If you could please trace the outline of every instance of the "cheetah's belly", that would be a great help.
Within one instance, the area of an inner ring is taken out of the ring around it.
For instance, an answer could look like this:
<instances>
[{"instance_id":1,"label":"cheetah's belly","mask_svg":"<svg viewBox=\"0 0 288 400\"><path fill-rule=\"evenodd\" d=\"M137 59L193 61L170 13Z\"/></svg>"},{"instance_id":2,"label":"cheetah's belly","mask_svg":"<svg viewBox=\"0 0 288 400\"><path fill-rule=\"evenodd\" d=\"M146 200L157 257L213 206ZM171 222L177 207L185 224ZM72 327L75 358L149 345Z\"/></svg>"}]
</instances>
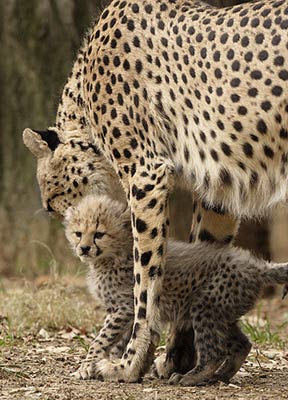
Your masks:
<instances>
[{"instance_id":1,"label":"cheetah's belly","mask_svg":"<svg viewBox=\"0 0 288 400\"><path fill-rule=\"evenodd\" d=\"M235 8L215 11L213 8L200 8L192 5L175 8L174 5L158 15L155 4L144 23L141 15L145 15L141 2L138 6L144 14L136 13L128 5L121 12L124 16L118 23L114 21L113 31L118 40L103 33L102 40L99 36L107 21L101 21L95 28L93 40L88 47L87 75L90 80L84 79L84 89L94 136L109 161L115 162L116 168L127 164L127 171L134 160L140 159L164 161L174 166L180 185L195 191L209 203L221 203L225 209L239 216L262 214L267 208L287 198L287 153L288 153L287 89L288 89L287 44L285 7L281 1L275 5L272 0L267 2L269 22L258 11L264 6L259 2L259 8L254 8L252 4L242 5L235 14Z\"/></svg>"}]
</instances>

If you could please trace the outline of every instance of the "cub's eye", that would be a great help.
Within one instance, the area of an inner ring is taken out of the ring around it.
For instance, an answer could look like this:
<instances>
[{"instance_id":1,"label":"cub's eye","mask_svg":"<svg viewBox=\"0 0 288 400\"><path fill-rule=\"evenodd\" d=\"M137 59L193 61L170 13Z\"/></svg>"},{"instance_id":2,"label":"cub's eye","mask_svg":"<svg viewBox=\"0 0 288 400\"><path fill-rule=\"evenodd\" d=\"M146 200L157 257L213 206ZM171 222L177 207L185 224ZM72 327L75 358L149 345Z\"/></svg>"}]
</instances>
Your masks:
<instances>
[{"instance_id":1,"label":"cub's eye","mask_svg":"<svg viewBox=\"0 0 288 400\"><path fill-rule=\"evenodd\" d=\"M79 238L81 238L82 234L82 233L77 231L76 233L75 231L75 235Z\"/></svg>"},{"instance_id":2,"label":"cub's eye","mask_svg":"<svg viewBox=\"0 0 288 400\"><path fill-rule=\"evenodd\" d=\"M94 235L94 241L95 239L99 239L103 238L103 237L105 233L101 232L96 232Z\"/></svg>"}]
</instances>

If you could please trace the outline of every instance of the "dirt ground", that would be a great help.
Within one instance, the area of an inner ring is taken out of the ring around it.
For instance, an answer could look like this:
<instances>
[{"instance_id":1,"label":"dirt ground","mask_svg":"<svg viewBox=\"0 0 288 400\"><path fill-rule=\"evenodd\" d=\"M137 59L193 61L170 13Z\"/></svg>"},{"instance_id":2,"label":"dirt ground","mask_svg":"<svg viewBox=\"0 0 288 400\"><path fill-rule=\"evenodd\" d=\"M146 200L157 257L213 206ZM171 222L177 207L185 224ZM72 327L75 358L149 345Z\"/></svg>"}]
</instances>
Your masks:
<instances>
[{"instance_id":1,"label":"dirt ground","mask_svg":"<svg viewBox=\"0 0 288 400\"><path fill-rule=\"evenodd\" d=\"M261 400L268 399L288 399L288 349L286 345L288 300L284 303L277 298L263 301L261 307L248 318L245 329L251 332L252 339L257 341L244 366L228 385L220 383L207 387L191 387L169 386L166 381L160 381L147 375L142 384L121 384L92 381L79 381L71 376L85 355L89 341L94 334L88 322L91 318L91 312L101 323L98 310L82 288L73 289L69 286L48 288L13 285L0 292L0 399L11 400L57 400L111 400L170 400L203 399L208 400L229 399ZM75 319L79 311L76 307L75 299L85 306L87 313L86 320L82 319L76 328L75 320L69 320L71 313ZM42 297L46 302L44 307L51 311L41 320L42 311L40 306ZM57 319L55 315L63 311L63 304L70 310ZM60 295L54 295L60 289ZM52 302L51 292L54 296Z\"/></svg>"}]
</instances>

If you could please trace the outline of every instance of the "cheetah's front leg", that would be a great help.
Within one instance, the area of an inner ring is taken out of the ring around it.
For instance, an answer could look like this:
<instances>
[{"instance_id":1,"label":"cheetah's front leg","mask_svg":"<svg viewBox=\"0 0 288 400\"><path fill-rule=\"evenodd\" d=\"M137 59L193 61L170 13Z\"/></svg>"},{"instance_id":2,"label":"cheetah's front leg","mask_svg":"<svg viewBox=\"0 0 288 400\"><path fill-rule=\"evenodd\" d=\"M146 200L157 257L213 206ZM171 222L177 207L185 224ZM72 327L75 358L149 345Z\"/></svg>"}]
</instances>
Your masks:
<instances>
[{"instance_id":1,"label":"cheetah's front leg","mask_svg":"<svg viewBox=\"0 0 288 400\"><path fill-rule=\"evenodd\" d=\"M104 324L97 337L93 341L90 346L86 358L82 363L78 370L73 375L79 379L91 379L96 377L97 373L97 362L107 357L111 348L120 340L132 323L133 319L133 313L125 312L124 313L125 303L122 308L117 309L113 314L108 314L105 319ZM131 306L126 308L131 309Z\"/></svg>"},{"instance_id":2,"label":"cheetah's front leg","mask_svg":"<svg viewBox=\"0 0 288 400\"><path fill-rule=\"evenodd\" d=\"M130 201L134 242L134 268L135 282L134 291L135 311L134 324L131 338L121 360L112 362L113 361L104 360L97 364L98 374L105 380L115 381L136 382L146 371L152 360L152 356L159 341L160 320L159 315L159 303L161 291L164 265L163 261L166 250L166 241L168 233L168 195L172 179L167 167L163 163L153 164L135 167L129 182L130 192Z\"/></svg>"}]
</instances>

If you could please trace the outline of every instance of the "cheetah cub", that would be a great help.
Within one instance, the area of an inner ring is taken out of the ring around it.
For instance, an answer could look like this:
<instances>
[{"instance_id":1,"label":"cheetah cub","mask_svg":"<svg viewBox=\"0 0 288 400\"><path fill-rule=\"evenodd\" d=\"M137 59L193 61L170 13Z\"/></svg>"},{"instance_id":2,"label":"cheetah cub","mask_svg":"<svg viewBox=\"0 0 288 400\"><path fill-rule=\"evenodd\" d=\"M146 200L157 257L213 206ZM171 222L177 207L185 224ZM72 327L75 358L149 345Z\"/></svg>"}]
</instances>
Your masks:
<instances>
[{"instance_id":1,"label":"cheetah cub","mask_svg":"<svg viewBox=\"0 0 288 400\"><path fill-rule=\"evenodd\" d=\"M269 284L283 284L288 282L288 265L271 263L256 258L249 252L242 249L203 244L193 245L177 241L169 240L160 306L161 320L164 324L168 322L182 331L194 329L195 334L181 346L195 345L195 360L187 360L186 374L175 373L170 377L173 367L168 348L167 357L159 357L156 361L156 371L160 377L170 378L170 383L177 383L180 379L182 385L196 385L220 380L228 382L239 369L245 360L251 348L251 344L238 325L239 318L252 309L263 287ZM91 345L86 359L75 374L82 378L101 377L101 364L115 345L131 330L133 322L133 288L134 278L139 285L139 276L133 276L133 245L129 211L124 205L105 196L90 196L85 197L76 207L71 207L67 210L65 218L66 235L77 256L85 263L89 265L87 280L91 293L105 309L107 314L103 327ZM149 275L152 281L156 275L161 275L162 271L156 266L150 268ZM141 293L141 302L146 303L146 293ZM171 347L180 346L182 344L172 343Z\"/></svg>"}]
</instances>

